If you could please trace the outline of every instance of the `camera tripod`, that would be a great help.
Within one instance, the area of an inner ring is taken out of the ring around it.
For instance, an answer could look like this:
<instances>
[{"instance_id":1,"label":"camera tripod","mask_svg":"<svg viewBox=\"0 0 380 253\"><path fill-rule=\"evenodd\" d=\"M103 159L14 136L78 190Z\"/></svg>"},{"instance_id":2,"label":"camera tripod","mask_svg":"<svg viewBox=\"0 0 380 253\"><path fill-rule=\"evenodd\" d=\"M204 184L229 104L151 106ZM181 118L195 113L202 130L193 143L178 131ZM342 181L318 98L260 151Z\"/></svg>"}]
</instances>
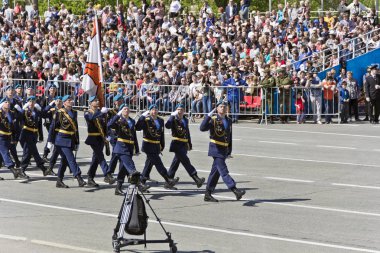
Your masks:
<instances>
[{"instance_id":1,"label":"camera tripod","mask_svg":"<svg viewBox=\"0 0 380 253\"><path fill-rule=\"evenodd\" d=\"M113 251L116 253L120 252L121 248L126 247L129 245L145 245L151 243L169 243L169 253L177 253L177 248L174 242L171 237L171 233L166 231L160 220L154 211L148 200L138 186L140 174L134 174L129 179L129 184L126 192L125 197L118 216L118 221L113 233L112 239ZM139 191L145 203L147 204L154 215L157 221L163 230L167 238L162 240L146 240L146 231L144 231L144 238L142 239L135 238L127 239L123 237L125 232L125 228L129 219L133 205L133 201Z\"/></svg>"}]
</instances>

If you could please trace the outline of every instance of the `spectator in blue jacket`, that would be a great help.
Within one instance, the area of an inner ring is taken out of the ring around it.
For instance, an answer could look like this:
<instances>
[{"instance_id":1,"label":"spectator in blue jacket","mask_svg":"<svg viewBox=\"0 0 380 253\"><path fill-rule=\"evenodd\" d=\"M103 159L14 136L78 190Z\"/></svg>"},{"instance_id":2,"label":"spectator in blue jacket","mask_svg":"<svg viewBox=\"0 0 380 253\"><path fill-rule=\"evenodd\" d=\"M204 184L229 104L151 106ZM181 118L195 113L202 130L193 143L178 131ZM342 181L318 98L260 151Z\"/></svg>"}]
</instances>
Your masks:
<instances>
[{"instance_id":1,"label":"spectator in blue jacket","mask_svg":"<svg viewBox=\"0 0 380 253\"><path fill-rule=\"evenodd\" d=\"M232 119L232 123L237 123L238 119L239 108L240 102L243 97L243 86L248 86L246 82L246 81L241 78L239 73L238 70L235 70L233 75L234 76L224 81L223 86L227 88L223 91L227 93L227 98L231 109Z\"/></svg>"},{"instance_id":2,"label":"spectator in blue jacket","mask_svg":"<svg viewBox=\"0 0 380 253\"><path fill-rule=\"evenodd\" d=\"M349 103L350 97L349 92L347 89L347 84L346 80L343 80L341 84L341 87L339 91L339 97L341 116L341 123L347 123L349 112L348 114Z\"/></svg>"}]
</instances>

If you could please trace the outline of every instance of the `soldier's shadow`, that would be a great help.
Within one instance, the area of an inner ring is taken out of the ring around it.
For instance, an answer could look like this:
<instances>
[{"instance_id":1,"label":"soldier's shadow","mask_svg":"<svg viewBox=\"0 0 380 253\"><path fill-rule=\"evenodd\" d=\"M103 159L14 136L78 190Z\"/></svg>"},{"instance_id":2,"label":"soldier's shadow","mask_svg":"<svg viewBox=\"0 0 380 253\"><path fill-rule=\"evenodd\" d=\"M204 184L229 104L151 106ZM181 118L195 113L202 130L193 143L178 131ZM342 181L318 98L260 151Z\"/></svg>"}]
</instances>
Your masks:
<instances>
[{"instance_id":1,"label":"soldier's shadow","mask_svg":"<svg viewBox=\"0 0 380 253\"><path fill-rule=\"evenodd\" d=\"M312 199L306 198L282 198L280 199L261 199L251 200L244 203L243 206L253 207L257 207L257 205L255 204L266 203L287 203L298 202L309 201Z\"/></svg>"},{"instance_id":2,"label":"soldier's shadow","mask_svg":"<svg viewBox=\"0 0 380 253\"><path fill-rule=\"evenodd\" d=\"M106 185L103 184L99 185L99 187L89 187L87 186L83 187L84 191L85 192L89 193L93 193L98 191L110 189L115 189L115 184L113 185Z\"/></svg>"}]
</instances>

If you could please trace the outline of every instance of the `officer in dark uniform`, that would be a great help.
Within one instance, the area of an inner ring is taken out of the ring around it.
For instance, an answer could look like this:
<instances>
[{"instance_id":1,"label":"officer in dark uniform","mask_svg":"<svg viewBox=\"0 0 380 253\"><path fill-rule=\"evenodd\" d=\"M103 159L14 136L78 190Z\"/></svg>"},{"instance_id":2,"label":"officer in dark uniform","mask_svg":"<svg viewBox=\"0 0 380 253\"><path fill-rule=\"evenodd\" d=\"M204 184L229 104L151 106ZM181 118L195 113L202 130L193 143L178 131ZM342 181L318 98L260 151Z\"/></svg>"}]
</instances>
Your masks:
<instances>
[{"instance_id":1,"label":"officer in dark uniform","mask_svg":"<svg viewBox=\"0 0 380 253\"><path fill-rule=\"evenodd\" d=\"M278 87L279 99L279 103L280 109L279 113L281 114L281 122L284 123L288 123L288 120L291 106L290 101L292 81L283 68L279 68L277 71L278 75L276 79L276 86Z\"/></svg>"},{"instance_id":2,"label":"officer in dark uniform","mask_svg":"<svg viewBox=\"0 0 380 253\"><path fill-rule=\"evenodd\" d=\"M11 145L11 143L13 136L13 126L14 120L13 122L14 114L10 110L10 104L7 98L3 98L0 102L0 153L5 165L13 174L15 179L19 177L20 174L22 179L21 171L14 168L15 165L10 156L9 150ZM0 181L4 179L0 177Z\"/></svg>"},{"instance_id":3,"label":"officer in dark uniform","mask_svg":"<svg viewBox=\"0 0 380 253\"><path fill-rule=\"evenodd\" d=\"M172 188L178 182L178 178L174 179L169 178L168 173L159 156L163 150L165 146L164 125L164 120L158 116L158 110L157 105L153 104L149 108L149 110L142 114L136 124L136 130L140 131L141 129L143 132L143 136L142 151L146 153L147 157L145 164L144 169L141 175L141 183L144 185L149 178L152 167L154 165L160 174L165 180L165 188Z\"/></svg>"},{"instance_id":4,"label":"officer in dark uniform","mask_svg":"<svg viewBox=\"0 0 380 253\"><path fill-rule=\"evenodd\" d=\"M49 103L44 109L45 118L49 118L49 128L48 132L50 132L53 125L50 123L53 121L57 111L61 109L63 106L62 101L62 97L60 96L56 96L54 100ZM54 165L55 165L59 155L58 148L57 150L56 146L52 145L53 141L51 135L48 135L47 143L45 148L49 150L53 149L53 150L52 154L49 160L49 167L53 172Z\"/></svg>"},{"instance_id":5,"label":"officer in dark uniform","mask_svg":"<svg viewBox=\"0 0 380 253\"><path fill-rule=\"evenodd\" d=\"M98 165L100 165L105 177L104 180L107 183L111 184L115 183L115 179L113 178L108 165L105 159L103 151L105 144L107 145L108 140L106 140L106 125L105 116L108 112L107 108L103 107L100 111L99 106L99 99L95 96L91 96L89 99L90 108L85 112L84 117L86 121L88 130L88 136L85 142L86 144L91 146L93 153L92 159L88 173L88 186L92 187L96 187L100 186L94 181L94 179Z\"/></svg>"},{"instance_id":6,"label":"officer in dark uniform","mask_svg":"<svg viewBox=\"0 0 380 253\"><path fill-rule=\"evenodd\" d=\"M115 191L115 195L124 195L124 192L122 190L122 185L124 181L126 174L132 175L137 172L132 157L135 153L135 143L137 140L136 136L135 123L133 119L129 117L129 108L127 104L122 104L119 108L119 112L109 121L108 126L109 128L113 128L117 137L113 152L116 160L120 160L121 165L122 165L117 178L117 185ZM145 187L144 191L145 190L149 187Z\"/></svg>"},{"instance_id":7,"label":"officer in dark uniform","mask_svg":"<svg viewBox=\"0 0 380 253\"><path fill-rule=\"evenodd\" d=\"M245 193L245 191L236 188L236 183L230 175L225 161L227 157L231 154L232 148L232 122L230 118L226 116L227 110L227 104L224 102L219 102L216 109L215 109L206 116L200 126L201 131L210 131L210 139L208 155L214 158L213 164L207 183L206 191L204 199L205 201L214 202L219 202L211 195L217 185L219 177L222 176L223 181L227 186L235 195L237 200L240 200ZM217 115L212 116L215 110L217 110Z\"/></svg>"},{"instance_id":8,"label":"officer in dark uniform","mask_svg":"<svg viewBox=\"0 0 380 253\"><path fill-rule=\"evenodd\" d=\"M378 124L379 122L380 106L380 78L377 74L377 65L372 65L370 68L371 71L369 76L366 77L365 89L366 93L366 99L371 105L374 111L370 114L371 118L371 122L374 124Z\"/></svg>"},{"instance_id":9,"label":"officer in dark uniform","mask_svg":"<svg viewBox=\"0 0 380 253\"><path fill-rule=\"evenodd\" d=\"M171 129L172 135L172 140L169 151L175 153L172 163L168 172L168 176L173 179L178 168L181 162L184 167L188 173L194 180L198 188L202 186L206 178L199 178L196 170L190 161L186 153L191 150L192 146L189 128L189 122L187 118L184 114L185 105L179 104L176 107L176 111L172 113L165 125L166 129Z\"/></svg>"},{"instance_id":10,"label":"officer in dark uniform","mask_svg":"<svg viewBox=\"0 0 380 253\"><path fill-rule=\"evenodd\" d=\"M59 188L69 188L63 182L64 173L68 165L73 173L73 176L77 179L79 187L82 187L86 185L86 183L81 176L81 171L76 161L73 150L79 150L79 136L77 118L77 111L72 109L73 103L72 99L68 94L62 98L64 108L59 109L56 113L50 129L49 135L51 136L52 143L48 144L51 145L54 143L61 157L61 163L58 171L56 187Z\"/></svg>"},{"instance_id":11,"label":"officer in dark uniform","mask_svg":"<svg viewBox=\"0 0 380 253\"><path fill-rule=\"evenodd\" d=\"M17 113L15 106L17 104L21 106L23 106L21 102L18 98L14 97L14 90L12 86L11 85L6 87L6 95L5 97L9 103L10 109L11 114L13 115L12 120L13 120L12 127L13 137L10 144L10 153L14 159L16 168L19 168L21 163L18 157L17 150L17 148L16 148L20 134L21 131L20 126L20 121L18 117L16 117ZM16 87L20 86L22 85L18 85Z\"/></svg>"},{"instance_id":12,"label":"officer in dark uniform","mask_svg":"<svg viewBox=\"0 0 380 253\"><path fill-rule=\"evenodd\" d=\"M27 102L22 109L17 104L15 107L21 114L22 127L19 140L23 148L23 155L21 163L22 175L24 176L26 170L29 164L32 155L37 165L43 172L43 176L53 175L53 172L49 169L45 169L44 162L39 154L37 147L38 131L37 127L41 112L41 108L36 102L36 96L31 96L27 98Z\"/></svg>"},{"instance_id":13,"label":"officer in dark uniform","mask_svg":"<svg viewBox=\"0 0 380 253\"><path fill-rule=\"evenodd\" d=\"M46 109L49 105L51 106L47 112L46 110L47 113L44 118L44 125L48 133L49 131L52 119L55 109L54 102L57 95L57 88L54 83L51 83L48 87L48 93L42 100L42 108ZM45 144L43 158L45 162L49 162L48 157L47 159L49 152L50 154L50 150L47 146L47 143Z\"/></svg>"}]
</instances>

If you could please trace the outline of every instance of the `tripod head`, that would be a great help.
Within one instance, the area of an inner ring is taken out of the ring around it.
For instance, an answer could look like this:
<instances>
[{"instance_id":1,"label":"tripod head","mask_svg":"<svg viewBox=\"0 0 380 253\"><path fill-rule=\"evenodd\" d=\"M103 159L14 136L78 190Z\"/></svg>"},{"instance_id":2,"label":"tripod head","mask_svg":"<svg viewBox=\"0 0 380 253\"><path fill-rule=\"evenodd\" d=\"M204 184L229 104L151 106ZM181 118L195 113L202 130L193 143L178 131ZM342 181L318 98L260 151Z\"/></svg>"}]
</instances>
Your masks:
<instances>
[{"instance_id":1,"label":"tripod head","mask_svg":"<svg viewBox=\"0 0 380 253\"><path fill-rule=\"evenodd\" d=\"M137 171L135 172L129 176L128 181L130 184L134 185L138 185L140 182L140 174L141 176L140 172Z\"/></svg>"}]
</instances>

